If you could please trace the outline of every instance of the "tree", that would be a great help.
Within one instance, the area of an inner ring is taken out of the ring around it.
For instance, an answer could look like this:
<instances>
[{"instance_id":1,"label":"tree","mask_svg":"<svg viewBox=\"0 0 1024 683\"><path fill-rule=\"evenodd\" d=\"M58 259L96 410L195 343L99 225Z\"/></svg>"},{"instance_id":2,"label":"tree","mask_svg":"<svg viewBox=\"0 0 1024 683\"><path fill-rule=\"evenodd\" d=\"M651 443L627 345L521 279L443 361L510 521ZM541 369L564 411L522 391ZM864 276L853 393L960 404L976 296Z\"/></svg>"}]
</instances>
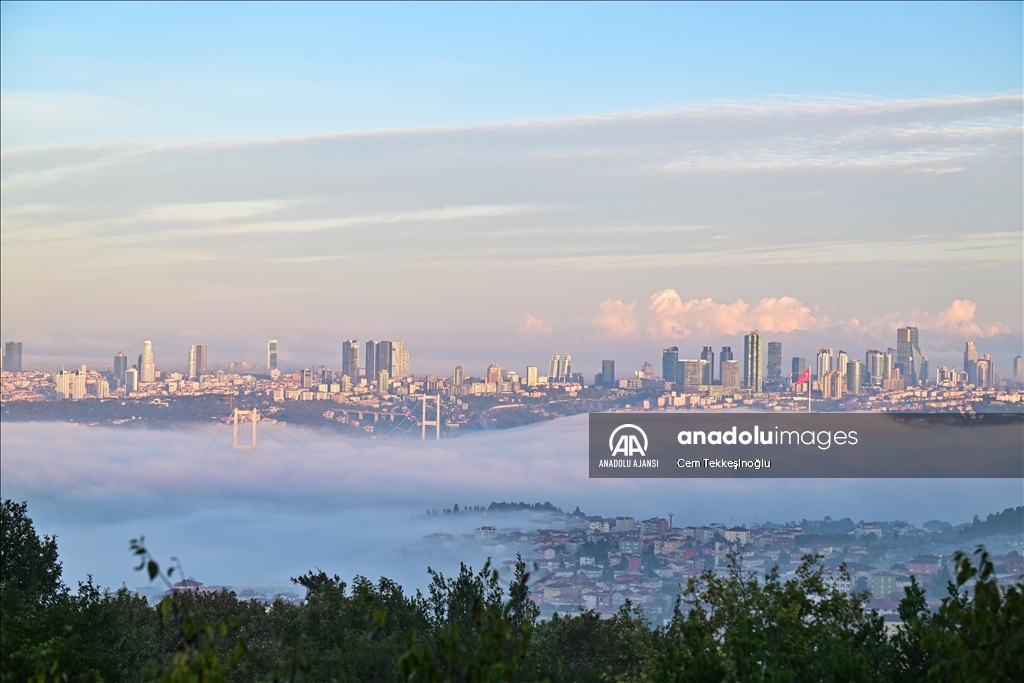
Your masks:
<instances>
[{"instance_id":1,"label":"tree","mask_svg":"<svg viewBox=\"0 0 1024 683\"><path fill-rule=\"evenodd\" d=\"M1002 589L996 581L993 564L987 551L980 545L975 552L979 559L976 567L968 555L958 550L953 556L956 572L955 582L949 582L948 594L934 616L920 610L912 616L908 624L912 633L920 639L923 649L931 655L927 677L929 681L973 682L988 681L1024 681L1024 584L1018 583Z\"/></svg>"}]
</instances>

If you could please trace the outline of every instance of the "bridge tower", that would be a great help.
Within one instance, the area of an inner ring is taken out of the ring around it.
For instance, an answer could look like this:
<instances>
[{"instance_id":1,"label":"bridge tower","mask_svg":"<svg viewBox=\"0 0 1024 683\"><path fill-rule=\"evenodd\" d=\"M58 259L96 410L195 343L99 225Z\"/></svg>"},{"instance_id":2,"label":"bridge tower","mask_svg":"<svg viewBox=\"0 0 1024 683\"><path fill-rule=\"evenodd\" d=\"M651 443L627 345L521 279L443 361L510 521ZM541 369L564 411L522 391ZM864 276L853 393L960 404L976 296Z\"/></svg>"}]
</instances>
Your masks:
<instances>
[{"instance_id":1,"label":"bridge tower","mask_svg":"<svg viewBox=\"0 0 1024 683\"><path fill-rule=\"evenodd\" d=\"M235 408L233 412L233 438L232 445L234 449L254 450L257 445L257 424L260 418L258 411L254 407L251 411ZM239 422L249 421L251 424L251 437L249 443L239 443Z\"/></svg>"},{"instance_id":2,"label":"bridge tower","mask_svg":"<svg viewBox=\"0 0 1024 683\"><path fill-rule=\"evenodd\" d=\"M435 435L435 440L439 440L440 436L440 419L441 415L440 404L440 395L436 394L432 396L425 395L420 396L421 406L421 440L426 441L426 431L428 426L434 427ZM435 403L434 418L431 422L427 420L427 404L431 401Z\"/></svg>"}]
</instances>

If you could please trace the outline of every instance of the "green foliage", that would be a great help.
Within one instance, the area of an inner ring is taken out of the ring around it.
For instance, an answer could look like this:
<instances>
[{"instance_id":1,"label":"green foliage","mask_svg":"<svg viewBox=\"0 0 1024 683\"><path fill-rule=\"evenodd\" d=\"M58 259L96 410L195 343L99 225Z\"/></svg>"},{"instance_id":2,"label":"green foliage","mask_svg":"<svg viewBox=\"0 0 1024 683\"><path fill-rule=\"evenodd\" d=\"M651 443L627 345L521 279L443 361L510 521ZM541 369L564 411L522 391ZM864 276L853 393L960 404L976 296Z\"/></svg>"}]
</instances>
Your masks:
<instances>
[{"instance_id":1,"label":"green foliage","mask_svg":"<svg viewBox=\"0 0 1024 683\"><path fill-rule=\"evenodd\" d=\"M887 680L886 666L891 650L881 619L863 609L864 595L848 595L831 585L818 558L806 556L793 579L783 582L774 569L760 583L743 574L734 556L725 577L706 570L700 578L689 581L681 600L692 609L685 616L678 603L667 632L668 647L658 658L656 680L663 681L833 681L844 680L867 681Z\"/></svg>"},{"instance_id":2,"label":"green foliage","mask_svg":"<svg viewBox=\"0 0 1024 683\"><path fill-rule=\"evenodd\" d=\"M956 571L955 583L950 581L948 595L937 612L931 615L920 610L907 620L909 628L930 658L927 681L975 682L988 681L1024 681L1024 584L1020 583L1001 589L995 578L989 554L980 545L975 553L980 558L976 567L965 553L958 551L953 555ZM966 589L973 587L973 595Z\"/></svg>"},{"instance_id":3,"label":"green foliage","mask_svg":"<svg viewBox=\"0 0 1024 683\"><path fill-rule=\"evenodd\" d=\"M406 595L395 582L356 577L350 585L317 569L293 580L308 591L303 605L241 601L231 592L170 591L155 609L125 588L107 592L87 580L74 591L63 585L55 538L37 536L24 504L3 501L0 600L3 609L1 682L207 682L211 683L373 681L469 682L698 681L896 681L1024 681L1024 583L1000 587L988 554L979 547L976 561L958 552L947 596L935 612L928 611L923 588L912 580L898 609L903 625L888 631L880 617L864 608L865 595L840 592L818 558L807 556L792 578L784 581L774 570L761 582L742 572L735 557L726 571L706 572L683 588L667 626L651 625L640 608L628 602L610 617L583 610L542 622L530 595L530 575L520 557L507 591L489 562L477 573L464 564L453 578L431 570L428 594ZM164 572L140 539L131 546L140 570L168 586L181 569L174 563ZM585 548L586 552L608 552L601 542Z\"/></svg>"},{"instance_id":4,"label":"green foliage","mask_svg":"<svg viewBox=\"0 0 1024 683\"><path fill-rule=\"evenodd\" d=\"M397 663L403 681L433 683L449 682L494 683L515 680L527 653L539 611L529 598L529 575L520 556L516 565L515 576L509 587L509 600L505 602L497 571L492 569L489 560L476 575L464 564L460 565L459 576L448 580L440 573L429 570L432 579L425 605L430 631L423 632L415 628L409 630L404 641L404 651Z\"/></svg>"}]
</instances>

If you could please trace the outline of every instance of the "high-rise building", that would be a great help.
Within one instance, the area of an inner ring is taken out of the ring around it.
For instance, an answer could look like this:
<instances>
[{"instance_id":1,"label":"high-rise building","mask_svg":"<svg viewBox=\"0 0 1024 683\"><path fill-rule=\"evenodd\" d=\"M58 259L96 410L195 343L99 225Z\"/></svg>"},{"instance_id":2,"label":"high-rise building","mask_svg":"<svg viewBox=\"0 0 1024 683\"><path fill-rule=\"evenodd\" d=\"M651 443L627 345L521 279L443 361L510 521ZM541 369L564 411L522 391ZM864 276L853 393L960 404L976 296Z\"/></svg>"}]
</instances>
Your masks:
<instances>
[{"instance_id":1,"label":"high-rise building","mask_svg":"<svg viewBox=\"0 0 1024 683\"><path fill-rule=\"evenodd\" d=\"M528 387L536 387L538 384L538 366L527 366L526 381Z\"/></svg>"},{"instance_id":2,"label":"high-rise building","mask_svg":"<svg viewBox=\"0 0 1024 683\"><path fill-rule=\"evenodd\" d=\"M109 384L105 378L99 378L95 384L95 391L97 399L105 399L109 398L110 390Z\"/></svg>"},{"instance_id":3,"label":"high-rise building","mask_svg":"<svg viewBox=\"0 0 1024 683\"><path fill-rule=\"evenodd\" d=\"M383 340L377 342L377 374L379 378L380 372L384 371L388 372L388 376L389 380L393 378L392 372L393 358L393 346L391 341Z\"/></svg>"},{"instance_id":4,"label":"high-rise building","mask_svg":"<svg viewBox=\"0 0 1024 683\"><path fill-rule=\"evenodd\" d=\"M455 367L453 374L453 386L460 387L463 385L464 379L464 371L463 366L459 365Z\"/></svg>"},{"instance_id":5,"label":"high-rise building","mask_svg":"<svg viewBox=\"0 0 1024 683\"><path fill-rule=\"evenodd\" d=\"M924 375L922 365L925 360L919 349L919 338L918 327L907 327L897 329L897 340L895 366L900 368L905 385L910 386L915 384L921 379L926 379L926 376L919 378L919 374Z\"/></svg>"},{"instance_id":6,"label":"high-rise building","mask_svg":"<svg viewBox=\"0 0 1024 683\"><path fill-rule=\"evenodd\" d=\"M492 384L496 384L501 382L501 367L497 364L491 364L487 369L485 379L485 383Z\"/></svg>"},{"instance_id":7,"label":"high-rise building","mask_svg":"<svg viewBox=\"0 0 1024 683\"><path fill-rule=\"evenodd\" d=\"M378 360L378 354L377 341L371 340L366 342L365 346L364 361L365 362L364 373L367 382L373 382L377 376L379 371Z\"/></svg>"},{"instance_id":8,"label":"high-rise building","mask_svg":"<svg viewBox=\"0 0 1024 683\"><path fill-rule=\"evenodd\" d=\"M189 348L187 360L187 371L186 373L187 379L194 379L198 376L197 371L197 347L193 345Z\"/></svg>"},{"instance_id":9,"label":"high-rise building","mask_svg":"<svg viewBox=\"0 0 1024 683\"><path fill-rule=\"evenodd\" d=\"M831 348L823 347L818 349L816 356L816 376L820 382L826 373L833 370L834 358L834 350Z\"/></svg>"},{"instance_id":10,"label":"high-rise building","mask_svg":"<svg viewBox=\"0 0 1024 683\"><path fill-rule=\"evenodd\" d=\"M269 340L267 346L267 366L268 372L273 369L278 368L278 340Z\"/></svg>"},{"instance_id":11,"label":"high-rise building","mask_svg":"<svg viewBox=\"0 0 1024 683\"><path fill-rule=\"evenodd\" d=\"M125 381L124 388L126 395L138 391L139 380L138 379L138 369L134 366L127 369L125 375Z\"/></svg>"},{"instance_id":12,"label":"high-rise building","mask_svg":"<svg viewBox=\"0 0 1024 683\"><path fill-rule=\"evenodd\" d=\"M776 382L782 378L782 342L768 342L767 347L766 372L766 379L771 382Z\"/></svg>"},{"instance_id":13,"label":"high-rise building","mask_svg":"<svg viewBox=\"0 0 1024 683\"><path fill-rule=\"evenodd\" d=\"M861 393L863 378L863 370L864 366L859 360L855 359L848 362L846 366L846 388L849 393L853 394L857 394Z\"/></svg>"},{"instance_id":14,"label":"high-rise building","mask_svg":"<svg viewBox=\"0 0 1024 683\"><path fill-rule=\"evenodd\" d=\"M85 398L86 392L87 366L81 365L71 378L71 398L74 400L81 400Z\"/></svg>"},{"instance_id":15,"label":"high-rise building","mask_svg":"<svg viewBox=\"0 0 1024 683\"><path fill-rule=\"evenodd\" d=\"M196 377L197 379L208 374L207 353L207 345L196 345Z\"/></svg>"},{"instance_id":16,"label":"high-rise building","mask_svg":"<svg viewBox=\"0 0 1024 683\"><path fill-rule=\"evenodd\" d=\"M602 360L601 383L603 387L610 388L615 386L615 360Z\"/></svg>"},{"instance_id":17,"label":"high-rise building","mask_svg":"<svg viewBox=\"0 0 1024 683\"><path fill-rule=\"evenodd\" d=\"M744 337L744 361L743 365L744 379L744 385L755 393L761 393L763 389L763 338L759 331L755 330Z\"/></svg>"},{"instance_id":18,"label":"high-rise building","mask_svg":"<svg viewBox=\"0 0 1024 683\"><path fill-rule=\"evenodd\" d=\"M314 384L314 376L312 368L307 368L302 371L301 375L301 379L300 383L302 388L312 388Z\"/></svg>"},{"instance_id":19,"label":"high-rise building","mask_svg":"<svg viewBox=\"0 0 1024 683\"><path fill-rule=\"evenodd\" d=\"M845 351L839 350L834 359L833 369L840 374L843 381L845 381L847 367L849 360L849 358Z\"/></svg>"},{"instance_id":20,"label":"high-rise building","mask_svg":"<svg viewBox=\"0 0 1024 683\"><path fill-rule=\"evenodd\" d=\"M806 369L806 361L804 357L793 357L791 363L791 372L792 382L795 384Z\"/></svg>"},{"instance_id":21,"label":"high-rise building","mask_svg":"<svg viewBox=\"0 0 1024 683\"><path fill-rule=\"evenodd\" d=\"M730 346L723 346L719 354L719 377L721 382L722 372L723 374L724 363L731 360L734 360L734 356ZM739 386L738 384L734 386Z\"/></svg>"},{"instance_id":22,"label":"high-rise building","mask_svg":"<svg viewBox=\"0 0 1024 683\"><path fill-rule=\"evenodd\" d=\"M741 365L739 360L728 359L721 363L720 382L723 387L739 387L741 383Z\"/></svg>"},{"instance_id":23,"label":"high-rise building","mask_svg":"<svg viewBox=\"0 0 1024 683\"><path fill-rule=\"evenodd\" d=\"M976 362L976 378L977 376L976 386L980 388L993 388L995 385L995 373L994 362L990 355L986 353Z\"/></svg>"},{"instance_id":24,"label":"high-rise building","mask_svg":"<svg viewBox=\"0 0 1024 683\"><path fill-rule=\"evenodd\" d=\"M347 340L342 343L342 374L351 378L358 378L360 366L360 343L356 340Z\"/></svg>"},{"instance_id":25,"label":"high-rise building","mask_svg":"<svg viewBox=\"0 0 1024 683\"><path fill-rule=\"evenodd\" d=\"M678 347L673 346L663 350L662 357L662 379L667 382L674 382L678 358Z\"/></svg>"},{"instance_id":26,"label":"high-rise building","mask_svg":"<svg viewBox=\"0 0 1024 683\"><path fill-rule=\"evenodd\" d=\"M389 378L399 380L404 379L407 375L408 357L402 340L396 340L391 342L391 360L389 370Z\"/></svg>"},{"instance_id":27,"label":"high-rise building","mask_svg":"<svg viewBox=\"0 0 1024 683\"><path fill-rule=\"evenodd\" d=\"M22 347L22 342L18 341L7 341L4 347L3 370L10 372L23 372Z\"/></svg>"},{"instance_id":28,"label":"high-rise building","mask_svg":"<svg viewBox=\"0 0 1024 683\"><path fill-rule=\"evenodd\" d=\"M64 369L62 368L59 372L54 375L54 379L56 387L56 393L65 399L70 398L71 392L72 374Z\"/></svg>"},{"instance_id":29,"label":"high-rise building","mask_svg":"<svg viewBox=\"0 0 1024 683\"><path fill-rule=\"evenodd\" d=\"M641 378L644 380L655 380L655 373L654 366L648 362L645 362L641 369Z\"/></svg>"},{"instance_id":30,"label":"high-rise building","mask_svg":"<svg viewBox=\"0 0 1024 683\"><path fill-rule=\"evenodd\" d=\"M704 376L702 379L702 384L710 385L714 383L714 357L715 355L711 346L704 346L699 358L707 363L703 368Z\"/></svg>"},{"instance_id":31,"label":"high-rise building","mask_svg":"<svg viewBox=\"0 0 1024 683\"><path fill-rule=\"evenodd\" d=\"M558 377L559 381L567 382L570 381L572 373L571 370L571 355L567 352L560 360L558 368Z\"/></svg>"},{"instance_id":32,"label":"high-rise building","mask_svg":"<svg viewBox=\"0 0 1024 683\"><path fill-rule=\"evenodd\" d=\"M549 381L557 381L560 364L560 354L554 354L549 362L549 368L548 377Z\"/></svg>"},{"instance_id":33,"label":"high-rise building","mask_svg":"<svg viewBox=\"0 0 1024 683\"><path fill-rule=\"evenodd\" d=\"M1020 355L1016 355L1013 360L1013 381L1020 382L1024 381L1024 358Z\"/></svg>"},{"instance_id":34,"label":"high-rise building","mask_svg":"<svg viewBox=\"0 0 1024 683\"><path fill-rule=\"evenodd\" d=\"M967 340L964 355L964 370L967 374L969 384L977 384L977 368L978 354L975 343Z\"/></svg>"},{"instance_id":35,"label":"high-rise building","mask_svg":"<svg viewBox=\"0 0 1024 683\"><path fill-rule=\"evenodd\" d=\"M378 391L381 393L387 393L389 388L390 378L389 374L387 370L380 370L378 374L377 385L378 383Z\"/></svg>"},{"instance_id":36,"label":"high-rise building","mask_svg":"<svg viewBox=\"0 0 1024 683\"><path fill-rule=\"evenodd\" d=\"M148 339L143 341L141 360L141 364L139 368L139 380L141 383L154 382L156 378L155 375L155 362L153 353L152 342Z\"/></svg>"},{"instance_id":37,"label":"high-rise building","mask_svg":"<svg viewBox=\"0 0 1024 683\"><path fill-rule=\"evenodd\" d=\"M877 349L870 349L866 352L865 359L865 369L866 377L862 378L862 382L866 382L873 386L882 386L883 381L889 378L892 370L891 357L890 355Z\"/></svg>"},{"instance_id":38,"label":"high-rise building","mask_svg":"<svg viewBox=\"0 0 1024 683\"><path fill-rule=\"evenodd\" d=\"M127 355L122 351L120 349L114 357L113 368L113 377L115 385L115 388L120 388L125 386L125 377L128 367Z\"/></svg>"},{"instance_id":39,"label":"high-rise building","mask_svg":"<svg viewBox=\"0 0 1024 683\"><path fill-rule=\"evenodd\" d=\"M685 359L677 362L676 383L685 386L699 386L705 383L706 371L709 364L708 361L700 359Z\"/></svg>"},{"instance_id":40,"label":"high-rise building","mask_svg":"<svg viewBox=\"0 0 1024 683\"><path fill-rule=\"evenodd\" d=\"M824 372L824 376L819 378L822 398L840 399L843 395L843 386L846 379L837 371L832 370Z\"/></svg>"}]
</instances>

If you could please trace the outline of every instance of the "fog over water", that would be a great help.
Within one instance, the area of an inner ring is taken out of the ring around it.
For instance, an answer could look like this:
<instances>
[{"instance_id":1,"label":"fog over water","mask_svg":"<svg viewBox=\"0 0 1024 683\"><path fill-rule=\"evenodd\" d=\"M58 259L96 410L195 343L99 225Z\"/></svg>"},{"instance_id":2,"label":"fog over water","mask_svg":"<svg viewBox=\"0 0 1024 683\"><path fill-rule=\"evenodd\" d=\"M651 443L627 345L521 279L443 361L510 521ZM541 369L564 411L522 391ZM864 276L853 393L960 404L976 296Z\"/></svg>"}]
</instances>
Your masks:
<instances>
[{"instance_id":1,"label":"fog over water","mask_svg":"<svg viewBox=\"0 0 1024 683\"><path fill-rule=\"evenodd\" d=\"M536 514L427 517L423 511L509 500L550 501L568 512L577 506L590 515L646 517L674 512L676 525L852 517L856 520L903 519L916 524L935 518L957 523L1023 503L1021 480L594 480L588 479L586 415L512 430L469 435L440 442L351 440L328 432L264 425L257 451L232 451L229 430L218 426L172 430L89 427L50 423L3 423L0 491L4 497L27 501L38 532L57 535L67 582L79 580L91 573L101 585L144 585L127 550L129 540L143 533L159 560L178 555L187 573L209 584L286 583L288 579L316 566L347 579L355 575L389 576L411 587L426 585L426 564L451 572L460 558L479 566L485 555L479 548L438 555L402 550L430 533L465 534L483 523L525 529L538 522Z\"/></svg>"}]
</instances>

